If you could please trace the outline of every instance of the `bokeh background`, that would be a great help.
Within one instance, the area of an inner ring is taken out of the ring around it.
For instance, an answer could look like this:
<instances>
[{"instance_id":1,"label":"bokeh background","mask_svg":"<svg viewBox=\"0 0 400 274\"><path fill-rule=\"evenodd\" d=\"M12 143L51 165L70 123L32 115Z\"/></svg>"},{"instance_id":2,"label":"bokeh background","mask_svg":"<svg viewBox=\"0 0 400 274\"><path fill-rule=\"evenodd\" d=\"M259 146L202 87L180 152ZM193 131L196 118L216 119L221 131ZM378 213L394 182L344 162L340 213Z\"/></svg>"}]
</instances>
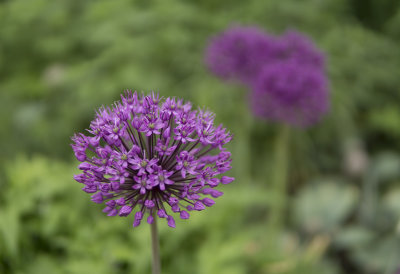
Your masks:
<instances>
[{"instance_id":1,"label":"bokeh background","mask_svg":"<svg viewBox=\"0 0 400 274\"><path fill-rule=\"evenodd\" d=\"M210 210L192 215L191 219L178 222L175 230L160 222L161 252L164 273L232 274L251 273L303 273L307 274L372 273L395 273L400 265L400 2L396 0L293 0L278 1L200 0L194 1L172 0L99 0L95 1L1 0L0 8L0 273L150 273L150 234L148 225L132 228L132 218L106 217L100 205L94 204L73 179L77 164L70 147L70 136L87 128L96 108L119 99L119 94L126 88L147 91L154 90L165 96L178 96L216 112L218 120L234 132L235 138L229 148L233 154L233 168L229 175L236 177L235 182L222 188L225 193ZM210 73L204 65L204 51L211 36L220 32L233 23L256 25L271 33L280 34L290 27L306 33L327 55L327 70L331 87L332 110L320 123L307 130L291 130L285 160L288 167L287 183L281 196L276 193L269 180L276 167L276 142L279 125L259 121L253 117L247 103L248 90L234 83L224 83ZM282 204L283 214L274 222L270 222L271 208Z\"/></svg>"}]
</instances>

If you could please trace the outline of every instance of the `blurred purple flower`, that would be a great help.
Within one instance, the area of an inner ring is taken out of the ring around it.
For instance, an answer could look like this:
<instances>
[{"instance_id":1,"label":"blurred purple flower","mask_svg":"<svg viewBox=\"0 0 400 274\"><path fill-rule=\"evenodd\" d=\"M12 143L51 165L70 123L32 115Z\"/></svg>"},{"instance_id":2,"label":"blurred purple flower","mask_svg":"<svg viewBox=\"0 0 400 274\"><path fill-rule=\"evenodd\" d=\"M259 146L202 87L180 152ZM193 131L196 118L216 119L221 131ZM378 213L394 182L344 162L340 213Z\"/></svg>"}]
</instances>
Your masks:
<instances>
[{"instance_id":1,"label":"blurred purple flower","mask_svg":"<svg viewBox=\"0 0 400 274\"><path fill-rule=\"evenodd\" d=\"M87 136L81 133L74 135L72 147L77 159L82 162L78 167L83 173L73 176L75 180L84 185L83 190L92 195L92 202L105 204L104 212L109 216L135 214L133 225L138 226L145 215L148 214L147 222L152 223L155 217L166 218L168 226L175 227L175 221L170 212L178 213L182 219L188 219L190 215L187 211L202 210L214 204L212 199L202 197L206 195L216 198L224 194L214 188L220 184L230 183L234 178L219 175L230 169L231 155L223 146L233 138L222 126L214 127L214 115L206 110L191 110L191 104L169 97L163 102L159 95L153 93L147 96L140 96L135 92L127 91L120 102L115 103L113 107L104 107L100 108L88 131L93 135Z\"/></svg>"},{"instance_id":2,"label":"blurred purple flower","mask_svg":"<svg viewBox=\"0 0 400 274\"><path fill-rule=\"evenodd\" d=\"M241 27L235 26L213 38L206 52L206 62L211 71L223 79L236 79L253 89L251 100L253 111L256 116L278 122L283 122L300 127L307 127L317 122L329 109L329 98L327 82L324 69L324 54L318 50L309 38L298 32L291 30L286 32L280 37L272 36L255 27Z\"/></svg>"},{"instance_id":3,"label":"blurred purple flower","mask_svg":"<svg viewBox=\"0 0 400 274\"><path fill-rule=\"evenodd\" d=\"M296 31L292 30L287 30L280 39L276 39L277 43L275 47L275 61L279 62L287 60L292 60L304 66L313 66L318 69L324 70L324 57L323 53L319 50L307 36Z\"/></svg>"},{"instance_id":4,"label":"blurred purple flower","mask_svg":"<svg viewBox=\"0 0 400 274\"><path fill-rule=\"evenodd\" d=\"M303 65L310 65L322 69L324 68L324 55L314 45L311 40L304 35L293 30L289 30L281 37L276 37L267 33L256 27L251 27L233 26L222 33L212 38L206 52L205 61L210 70L216 75L225 80L237 79L246 84L251 84L265 65L288 60L295 60Z\"/></svg>"},{"instance_id":5,"label":"blurred purple flower","mask_svg":"<svg viewBox=\"0 0 400 274\"><path fill-rule=\"evenodd\" d=\"M272 61L276 50L277 41L275 37L267 35L260 29L256 27L249 27L233 26L222 33L212 38L206 52L205 62L211 71L216 75L225 80L237 79L245 83L250 83L254 76L265 63Z\"/></svg>"},{"instance_id":6,"label":"blurred purple flower","mask_svg":"<svg viewBox=\"0 0 400 274\"><path fill-rule=\"evenodd\" d=\"M321 70L312 66L305 66L293 60L289 60L283 62L267 65L262 69L257 79L253 85L253 92L251 98L251 102L254 114L258 117L278 122L284 122L296 127L306 127L318 122L321 118L329 109L329 105L327 85L325 77Z\"/></svg>"}]
</instances>

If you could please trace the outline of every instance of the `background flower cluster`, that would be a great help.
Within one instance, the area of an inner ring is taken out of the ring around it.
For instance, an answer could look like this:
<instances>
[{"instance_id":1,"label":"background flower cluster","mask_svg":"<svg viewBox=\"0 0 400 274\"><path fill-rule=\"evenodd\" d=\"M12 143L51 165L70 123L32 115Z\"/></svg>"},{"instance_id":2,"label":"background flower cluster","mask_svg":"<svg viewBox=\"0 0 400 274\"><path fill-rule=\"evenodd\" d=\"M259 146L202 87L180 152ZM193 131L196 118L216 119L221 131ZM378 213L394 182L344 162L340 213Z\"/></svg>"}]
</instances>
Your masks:
<instances>
[{"instance_id":1,"label":"background flower cluster","mask_svg":"<svg viewBox=\"0 0 400 274\"><path fill-rule=\"evenodd\" d=\"M325 72L324 55L314 45L309 38L295 31L288 31L279 37L270 35L256 27L249 27L233 26L212 39L206 53L206 62L211 71L223 79L228 80L239 81L248 86L252 91L250 97L253 113L258 117L277 122L282 122L299 127L307 127L319 121L329 108L329 99L327 83Z\"/></svg>"}]
</instances>

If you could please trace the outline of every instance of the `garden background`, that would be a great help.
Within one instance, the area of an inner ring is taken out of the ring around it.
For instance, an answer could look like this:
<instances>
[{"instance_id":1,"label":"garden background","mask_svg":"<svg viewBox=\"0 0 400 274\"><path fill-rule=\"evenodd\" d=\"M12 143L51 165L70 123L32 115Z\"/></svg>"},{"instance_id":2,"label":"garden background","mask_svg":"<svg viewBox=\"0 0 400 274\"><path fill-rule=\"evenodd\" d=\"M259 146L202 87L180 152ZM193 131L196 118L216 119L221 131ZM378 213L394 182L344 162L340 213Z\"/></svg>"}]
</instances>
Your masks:
<instances>
[{"instance_id":1,"label":"garden background","mask_svg":"<svg viewBox=\"0 0 400 274\"><path fill-rule=\"evenodd\" d=\"M179 220L175 229L160 223L162 264L164 273L224 274L259 273L303 273L308 274L365 273L395 273L400 265L400 2L396 0L305 0L268 1L210 0L187 1L179 0L97 1L1 0L0 8L0 273L150 273L150 234L148 225L132 228L132 218L105 217L101 205L94 204L73 179L78 170L70 145L70 136L87 128L97 108L115 101L125 88L141 91L158 91L163 96L177 96L191 101L196 106L205 106L217 114L216 121L222 123L234 133L234 140L229 146L233 156L233 169L228 173L237 180L222 189L225 193L210 210L193 214L190 220ZM287 147L288 178L285 195L275 195L271 183L271 174L276 167L275 142L278 125L254 119L247 103L248 90L236 83L224 83L210 73L204 64L204 51L211 37L233 24L256 25L272 34L281 34L287 29L296 29L308 35L326 55L331 94L331 111L320 123L307 130L292 129ZM285 213L276 221L270 222L270 208L282 203Z\"/></svg>"}]
</instances>

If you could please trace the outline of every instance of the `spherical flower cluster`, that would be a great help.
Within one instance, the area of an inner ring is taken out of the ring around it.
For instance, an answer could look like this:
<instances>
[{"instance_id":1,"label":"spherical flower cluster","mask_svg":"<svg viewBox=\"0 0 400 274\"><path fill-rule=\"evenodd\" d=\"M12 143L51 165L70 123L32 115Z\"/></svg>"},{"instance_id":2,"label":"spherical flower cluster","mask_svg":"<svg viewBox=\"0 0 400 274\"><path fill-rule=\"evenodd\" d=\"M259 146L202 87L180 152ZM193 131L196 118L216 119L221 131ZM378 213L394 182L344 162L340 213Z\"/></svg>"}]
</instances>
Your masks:
<instances>
[{"instance_id":1,"label":"spherical flower cluster","mask_svg":"<svg viewBox=\"0 0 400 274\"><path fill-rule=\"evenodd\" d=\"M316 123L329 109L329 95L324 66L324 56L307 37L295 31L288 31L280 37L270 35L255 27L233 27L213 38L206 52L206 62L211 71L223 79L236 79L252 89L251 98L251 104L254 114L261 118L273 121L287 123L293 126L306 127Z\"/></svg>"},{"instance_id":2,"label":"spherical flower cluster","mask_svg":"<svg viewBox=\"0 0 400 274\"><path fill-rule=\"evenodd\" d=\"M319 71L309 66L299 66L296 62L286 61L267 66L262 69L258 78L253 87L253 93L251 97L253 109L253 111L257 117L266 117L270 120L275 122L284 121L289 124L301 127L307 127L314 124L319 121L322 113L326 113L329 108L329 104L326 80Z\"/></svg>"},{"instance_id":3,"label":"spherical flower cluster","mask_svg":"<svg viewBox=\"0 0 400 274\"><path fill-rule=\"evenodd\" d=\"M292 30L288 30L278 39L275 40L275 45L274 57L270 57L271 63L288 61L295 62L302 66L311 66L324 72L325 60L324 55L318 50L310 39L302 34L296 31ZM265 66L267 62L264 62L264 66ZM274 43L272 40L271 43Z\"/></svg>"},{"instance_id":4,"label":"spherical flower cluster","mask_svg":"<svg viewBox=\"0 0 400 274\"><path fill-rule=\"evenodd\" d=\"M147 214L147 223L153 223L155 217L166 218L169 227L175 227L175 221L171 212L178 214L183 219L188 219L192 210L200 211L215 204L214 199L220 196L224 193L215 189L218 185L231 183L235 178L219 175L231 169L231 154L223 146L233 138L222 125L214 126L214 113L202 110L192 110L191 104L175 98L168 98L164 100L154 93L147 96L139 95L135 92L127 91L121 96L122 102L117 102L111 107L103 107L99 109L88 130L91 135L87 136L81 133L74 135L72 147L76 157L82 163L78 166L82 173L74 176L75 180L84 185L83 191L90 193L93 202L105 204L104 212L109 216L127 216L134 213L133 226L138 226Z\"/></svg>"},{"instance_id":5,"label":"spherical flower cluster","mask_svg":"<svg viewBox=\"0 0 400 274\"><path fill-rule=\"evenodd\" d=\"M262 66L267 60L260 61L260 55L268 59L274 55L276 38L272 36L267 35L261 30L255 27L246 27L236 26L226 30L226 31L217 36L212 38L210 43L206 51L205 61L207 65L213 73L225 80L233 80L238 79L245 83L249 83Z\"/></svg>"}]
</instances>

